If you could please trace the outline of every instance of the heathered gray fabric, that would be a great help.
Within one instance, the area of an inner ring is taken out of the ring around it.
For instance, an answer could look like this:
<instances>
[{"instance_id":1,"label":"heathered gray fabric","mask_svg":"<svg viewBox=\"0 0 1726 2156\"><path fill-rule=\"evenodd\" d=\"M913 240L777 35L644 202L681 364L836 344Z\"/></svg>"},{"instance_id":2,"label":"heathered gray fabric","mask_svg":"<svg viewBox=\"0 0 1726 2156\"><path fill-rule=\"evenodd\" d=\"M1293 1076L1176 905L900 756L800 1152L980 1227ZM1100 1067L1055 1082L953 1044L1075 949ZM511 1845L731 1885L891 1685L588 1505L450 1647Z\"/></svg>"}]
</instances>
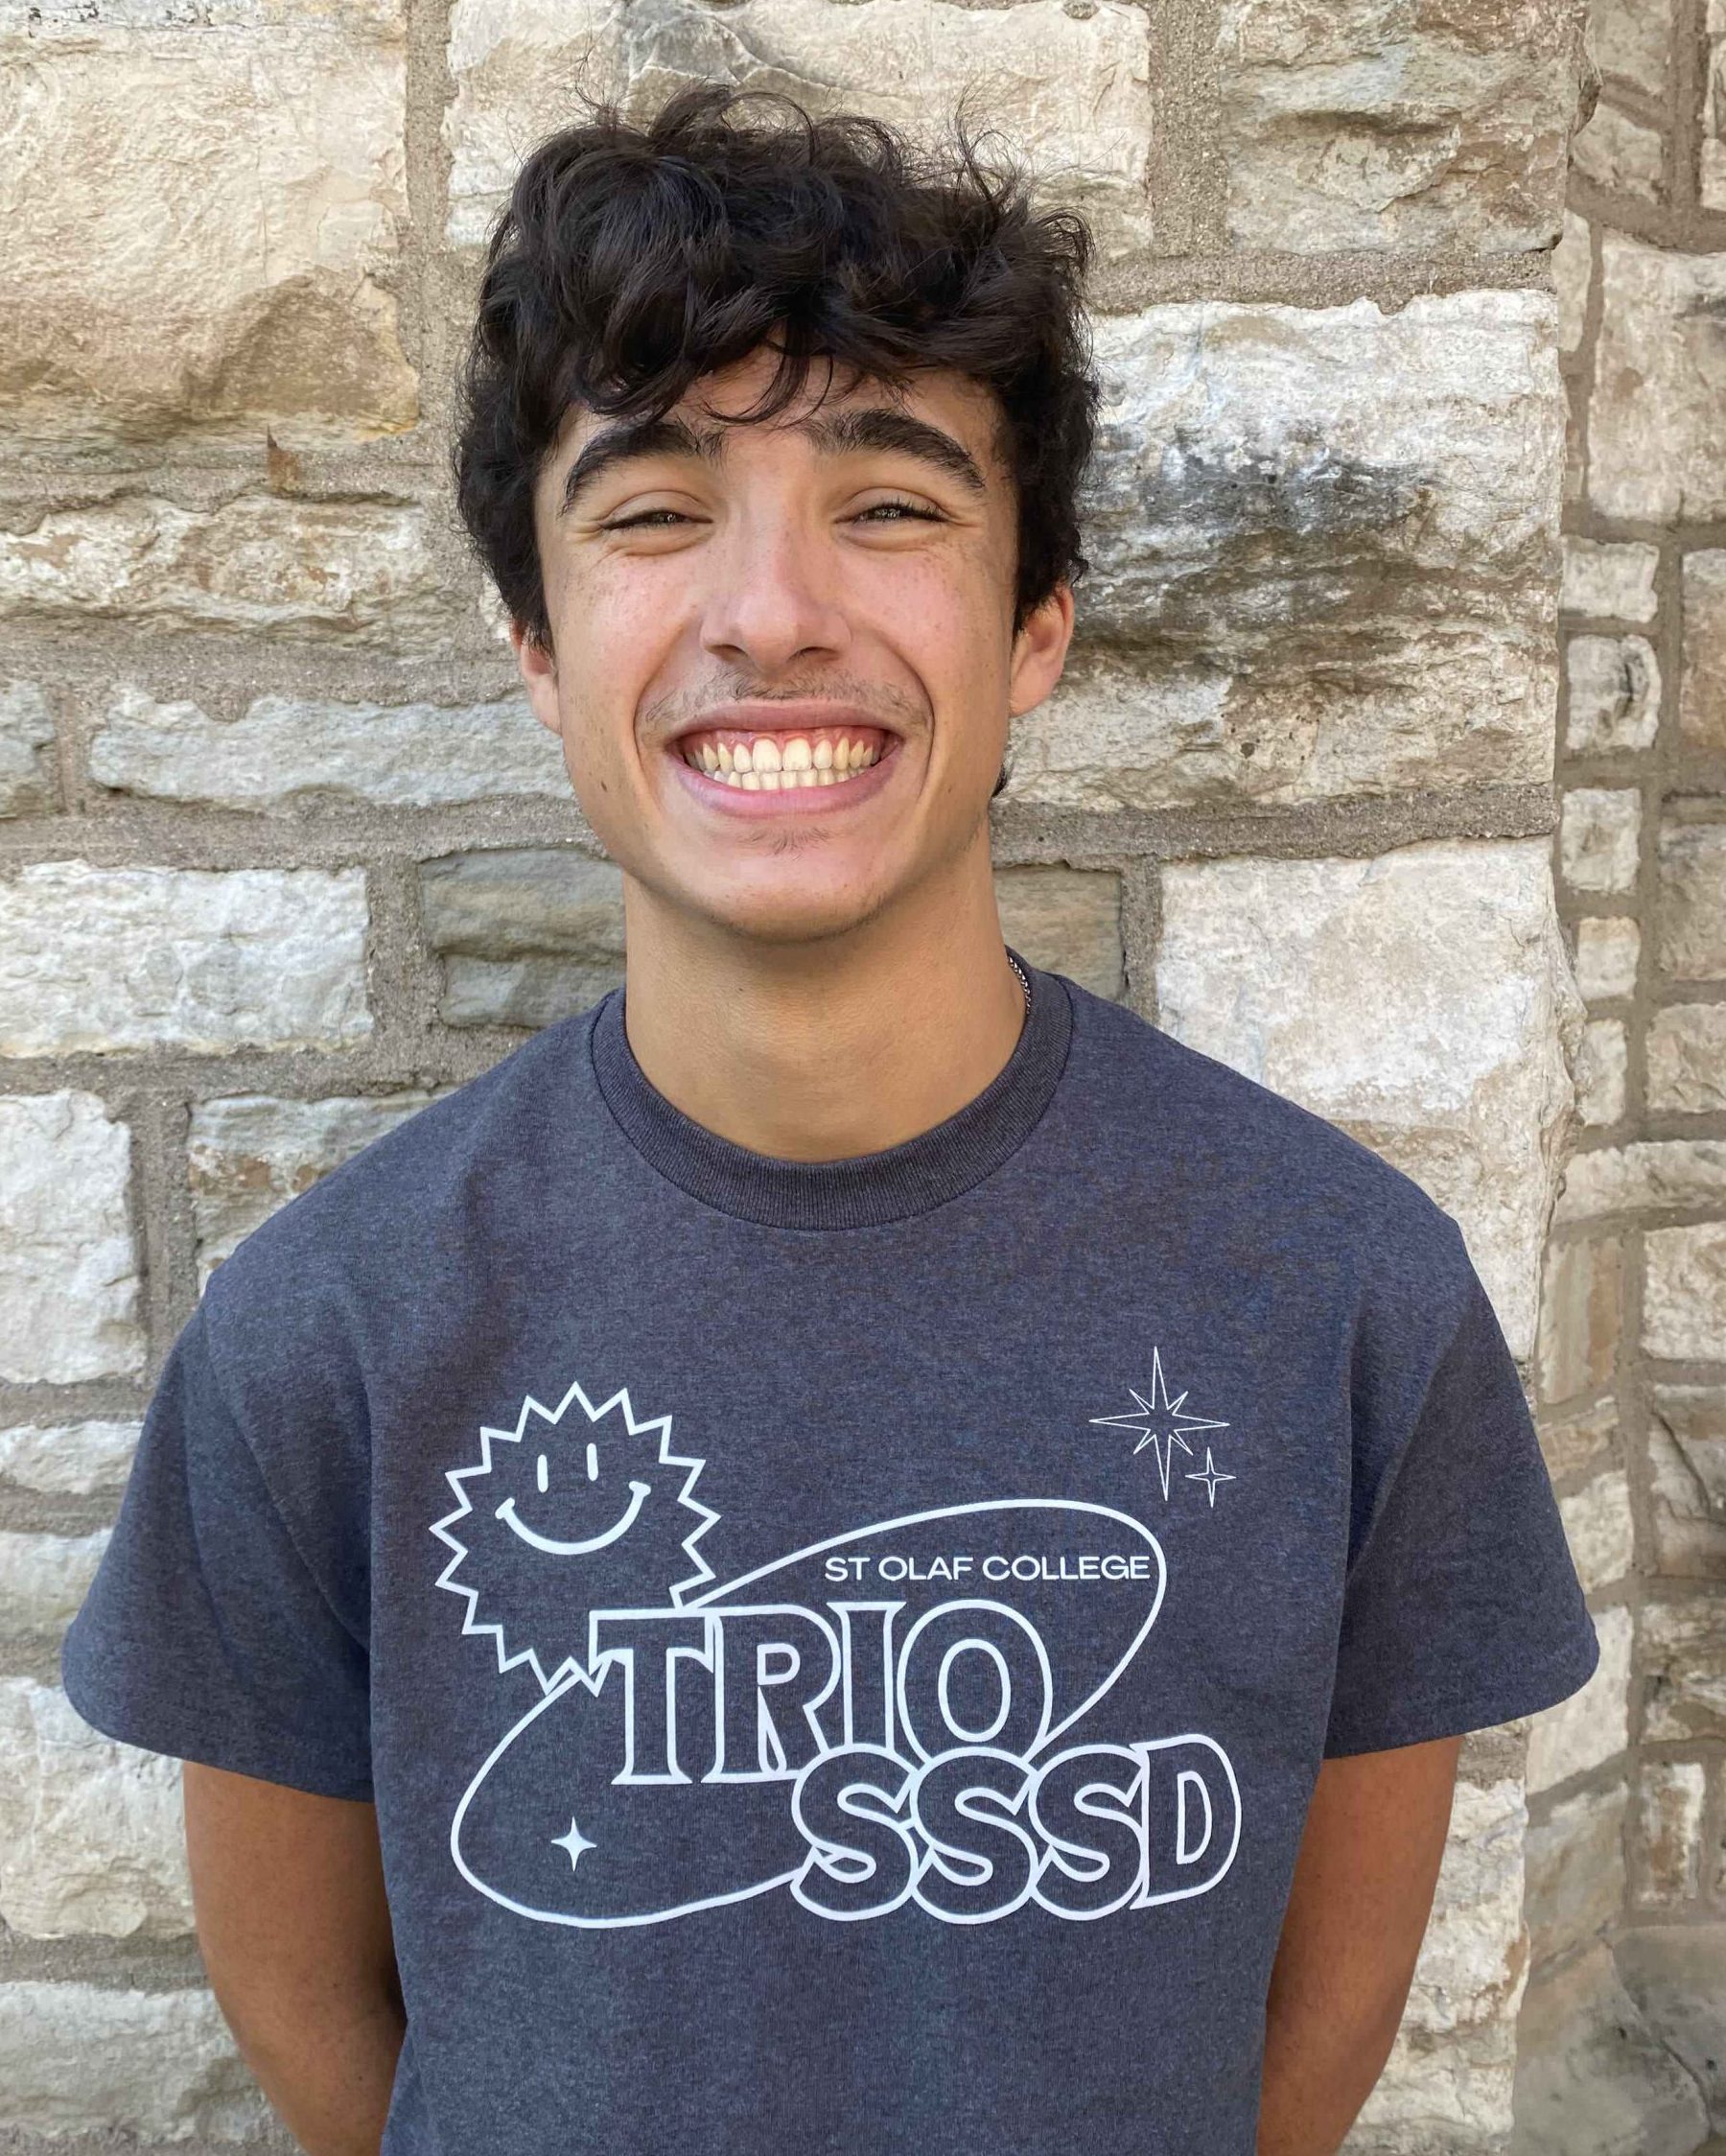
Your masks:
<instances>
[{"instance_id":1,"label":"heathered gray fabric","mask_svg":"<svg viewBox=\"0 0 1726 2156\"><path fill-rule=\"evenodd\" d=\"M376 1806L409 2024L384 2156L1251 2156L1266 1986L1306 1805L1321 1759L1497 1723L1570 1694L1598 1653L1512 1360L1455 1223L1408 1179L1338 1129L1059 974L1031 968L1033 1010L1006 1069L959 1115L902 1146L845 1163L767 1160L700 1129L655 1091L632 1058L618 990L394 1130L275 1216L220 1268L161 1378L112 1540L62 1651L68 1695L95 1726L134 1744Z\"/></svg>"}]
</instances>

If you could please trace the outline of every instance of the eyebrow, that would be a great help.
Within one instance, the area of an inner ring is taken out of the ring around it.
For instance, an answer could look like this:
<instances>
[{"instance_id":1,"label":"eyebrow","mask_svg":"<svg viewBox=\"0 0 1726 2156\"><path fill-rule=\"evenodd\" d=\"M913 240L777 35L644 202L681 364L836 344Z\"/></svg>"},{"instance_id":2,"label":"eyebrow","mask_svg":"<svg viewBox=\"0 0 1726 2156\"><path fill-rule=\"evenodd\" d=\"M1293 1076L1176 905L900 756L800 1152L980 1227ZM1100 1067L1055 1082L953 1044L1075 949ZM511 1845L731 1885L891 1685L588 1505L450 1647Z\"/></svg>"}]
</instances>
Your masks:
<instances>
[{"instance_id":1,"label":"eyebrow","mask_svg":"<svg viewBox=\"0 0 1726 2156\"><path fill-rule=\"evenodd\" d=\"M820 454L834 455L872 450L900 453L929 464L980 497L987 492L987 480L973 457L956 438L930 423L890 407L863 407L828 413L816 412L792 424L792 430L806 436ZM721 463L728 428L714 428L698 432L679 417L637 418L602 430L587 442L571 463L563 484L558 513L562 517L603 473L624 462L659 456L692 457L715 466Z\"/></svg>"}]
</instances>

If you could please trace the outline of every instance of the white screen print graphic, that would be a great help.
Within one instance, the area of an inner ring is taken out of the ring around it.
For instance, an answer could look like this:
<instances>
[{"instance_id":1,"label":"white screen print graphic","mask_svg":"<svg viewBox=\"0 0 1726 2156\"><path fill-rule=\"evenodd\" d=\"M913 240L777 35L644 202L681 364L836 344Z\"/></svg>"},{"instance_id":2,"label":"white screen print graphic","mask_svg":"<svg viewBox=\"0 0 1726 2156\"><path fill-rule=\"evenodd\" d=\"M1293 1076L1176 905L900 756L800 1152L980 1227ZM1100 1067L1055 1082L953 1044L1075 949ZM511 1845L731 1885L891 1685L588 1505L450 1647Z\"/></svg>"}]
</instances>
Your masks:
<instances>
[{"instance_id":1,"label":"white screen print graphic","mask_svg":"<svg viewBox=\"0 0 1726 2156\"><path fill-rule=\"evenodd\" d=\"M1240 1843L1242 1804L1231 1762L1210 1736L1122 1728L1110 1697L1155 1624L1166 1587L1166 1560L1152 1531L1124 1511L1078 1499L1003 1498L925 1510L839 1533L723 1582L694 1548L719 1515L691 1494L705 1463L672 1449L669 1417L638 1420L624 1390L597 1406L575 1385L554 1410L527 1399L513 1430L482 1429L478 1463L447 1473L459 1503L431 1530L455 1553L436 1583L467 1600L463 1631L494 1637L500 1672L525 1663L544 1695L497 1743L459 1800L450 1827L454 1863L475 1889L527 1919L584 1927L647 1925L780 1890L828 1921L866 1921L909 1905L953 1925L995 1921L1030 1905L1073 1921L1144 1910L1208 1892L1228 1873Z\"/></svg>"}]
</instances>

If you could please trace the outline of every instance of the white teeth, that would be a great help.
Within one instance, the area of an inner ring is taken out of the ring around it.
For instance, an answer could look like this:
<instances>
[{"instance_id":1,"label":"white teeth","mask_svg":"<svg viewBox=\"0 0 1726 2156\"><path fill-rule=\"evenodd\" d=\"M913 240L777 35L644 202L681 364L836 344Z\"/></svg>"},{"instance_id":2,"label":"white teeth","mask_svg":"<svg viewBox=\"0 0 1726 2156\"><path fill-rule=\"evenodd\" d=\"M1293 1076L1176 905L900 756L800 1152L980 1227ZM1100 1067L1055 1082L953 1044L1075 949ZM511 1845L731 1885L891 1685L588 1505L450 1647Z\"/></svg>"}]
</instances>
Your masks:
<instances>
[{"instance_id":1,"label":"white teeth","mask_svg":"<svg viewBox=\"0 0 1726 2156\"><path fill-rule=\"evenodd\" d=\"M711 773L719 769L719 757L712 743L703 743L701 750L702 768Z\"/></svg>"},{"instance_id":2,"label":"white teeth","mask_svg":"<svg viewBox=\"0 0 1726 2156\"><path fill-rule=\"evenodd\" d=\"M751 753L753 769L763 772L778 772L781 767L781 755L779 745L771 737L763 736L753 744Z\"/></svg>"},{"instance_id":3,"label":"white teeth","mask_svg":"<svg viewBox=\"0 0 1726 2156\"><path fill-rule=\"evenodd\" d=\"M815 743L812 753L813 767L819 771L831 770L834 759L833 744L825 738Z\"/></svg>"},{"instance_id":4,"label":"white teeth","mask_svg":"<svg viewBox=\"0 0 1726 2156\"><path fill-rule=\"evenodd\" d=\"M763 790L781 790L781 772L770 768L759 772L760 785Z\"/></svg>"},{"instance_id":5,"label":"white teeth","mask_svg":"<svg viewBox=\"0 0 1726 2156\"><path fill-rule=\"evenodd\" d=\"M837 783L835 776L830 767L818 767L813 773L814 782L821 785L830 785Z\"/></svg>"},{"instance_id":6,"label":"white teeth","mask_svg":"<svg viewBox=\"0 0 1726 2156\"><path fill-rule=\"evenodd\" d=\"M740 782L745 790L762 790L762 776L751 769L742 772Z\"/></svg>"},{"instance_id":7,"label":"white teeth","mask_svg":"<svg viewBox=\"0 0 1726 2156\"><path fill-rule=\"evenodd\" d=\"M685 762L719 782L747 790L781 790L839 784L879 761L883 752L879 746L842 737L836 742L826 738L812 743L806 738L795 737L781 742L765 735L750 742L693 741L679 745Z\"/></svg>"},{"instance_id":8,"label":"white teeth","mask_svg":"<svg viewBox=\"0 0 1726 2156\"><path fill-rule=\"evenodd\" d=\"M850 768L851 746L848 739L842 737L834 745L832 761L833 768L842 774Z\"/></svg>"},{"instance_id":9,"label":"white teeth","mask_svg":"<svg viewBox=\"0 0 1726 2156\"><path fill-rule=\"evenodd\" d=\"M733 745L734 768L740 773L747 773L756 767L753 762L750 744L741 742Z\"/></svg>"},{"instance_id":10,"label":"white teeth","mask_svg":"<svg viewBox=\"0 0 1726 2156\"><path fill-rule=\"evenodd\" d=\"M806 771L812 768L812 756L809 742L805 738L795 738L786 742L783 752L782 768L788 771Z\"/></svg>"},{"instance_id":11,"label":"white teeth","mask_svg":"<svg viewBox=\"0 0 1726 2156\"><path fill-rule=\"evenodd\" d=\"M731 774L735 769L733 752L729 744L720 742L717 749L718 768L722 774Z\"/></svg>"}]
</instances>

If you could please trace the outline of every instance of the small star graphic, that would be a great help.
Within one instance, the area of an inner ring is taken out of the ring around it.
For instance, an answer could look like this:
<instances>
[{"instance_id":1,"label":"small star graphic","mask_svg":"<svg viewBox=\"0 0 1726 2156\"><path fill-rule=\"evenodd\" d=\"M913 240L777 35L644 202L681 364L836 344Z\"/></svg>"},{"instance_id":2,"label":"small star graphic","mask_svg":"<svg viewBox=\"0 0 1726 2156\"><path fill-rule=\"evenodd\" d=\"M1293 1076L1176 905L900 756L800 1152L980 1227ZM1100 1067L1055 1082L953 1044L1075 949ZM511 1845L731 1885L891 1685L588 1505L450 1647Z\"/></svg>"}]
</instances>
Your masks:
<instances>
[{"instance_id":1,"label":"small star graphic","mask_svg":"<svg viewBox=\"0 0 1726 2156\"><path fill-rule=\"evenodd\" d=\"M567 1835L553 1839L554 1845L566 1847L570 1853L572 1871L582 1851L597 1846L580 1834L575 1818L571 1816L570 1828Z\"/></svg>"},{"instance_id":2,"label":"small star graphic","mask_svg":"<svg viewBox=\"0 0 1726 2156\"><path fill-rule=\"evenodd\" d=\"M1205 1488L1210 1508L1214 1509L1217 1488L1222 1484L1238 1478L1215 1468L1210 1448L1206 1448L1204 1469L1186 1474L1185 1479L1200 1481Z\"/></svg>"},{"instance_id":3,"label":"small star graphic","mask_svg":"<svg viewBox=\"0 0 1726 2156\"><path fill-rule=\"evenodd\" d=\"M1091 1423L1122 1428L1138 1435L1140 1442L1133 1448L1135 1454L1149 1444L1154 1448L1163 1498L1167 1501L1170 1491L1174 1447L1178 1445L1191 1458L1193 1450L1182 1432L1228 1427L1228 1423L1181 1412L1186 1391L1171 1399L1161 1369L1159 1350L1153 1348L1153 1388L1150 1401L1129 1387L1137 1408L1137 1414L1091 1418Z\"/></svg>"}]
</instances>

